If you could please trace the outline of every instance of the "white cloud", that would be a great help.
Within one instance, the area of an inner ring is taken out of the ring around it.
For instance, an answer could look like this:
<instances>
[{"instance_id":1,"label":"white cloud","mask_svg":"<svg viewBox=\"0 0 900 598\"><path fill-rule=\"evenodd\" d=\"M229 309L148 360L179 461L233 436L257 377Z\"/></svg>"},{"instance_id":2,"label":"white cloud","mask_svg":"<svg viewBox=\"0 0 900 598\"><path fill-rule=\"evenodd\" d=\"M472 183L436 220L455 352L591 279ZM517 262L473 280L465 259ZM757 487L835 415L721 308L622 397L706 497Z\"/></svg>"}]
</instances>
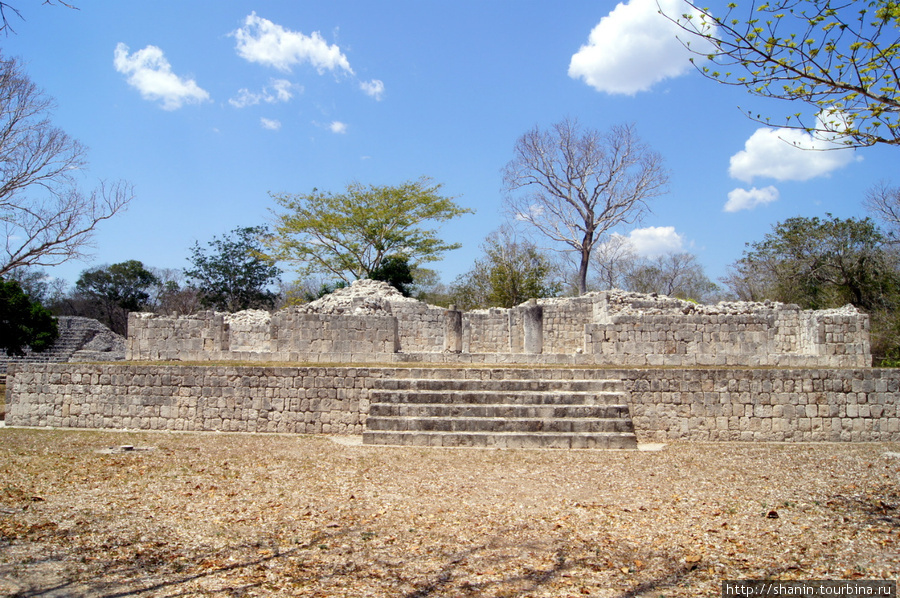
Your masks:
<instances>
[{"instance_id":1,"label":"white cloud","mask_svg":"<svg viewBox=\"0 0 900 598\"><path fill-rule=\"evenodd\" d=\"M333 121L329 126L330 131L337 134L342 134L346 133L348 126L347 124L339 121Z\"/></svg>"},{"instance_id":2,"label":"white cloud","mask_svg":"<svg viewBox=\"0 0 900 598\"><path fill-rule=\"evenodd\" d=\"M281 79L275 79L268 86L258 93L252 92L245 88L240 89L236 97L229 99L229 104L237 108L243 108L248 106L257 105L263 102L271 104L282 102L286 102L293 98L293 92L295 89L302 93L303 87L294 84L287 80Z\"/></svg>"},{"instance_id":3,"label":"white cloud","mask_svg":"<svg viewBox=\"0 0 900 598\"><path fill-rule=\"evenodd\" d=\"M176 110L186 103L201 103L210 99L208 92L199 87L193 79L179 77L172 72L171 67L160 48L150 45L130 55L128 46L123 43L118 43L114 52L114 66L118 72L127 75L127 82L139 91L144 98L150 100L160 100L164 110Z\"/></svg>"},{"instance_id":4,"label":"white cloud","mask_svg":"<svg viewBox=\"0 0 900 598\"><path fill-rule=\"evenodd\" d=\"M756 177L766 177L781 181L804 181L820 176L825 176L855 160L854 151L826 139L819 139L802 130L764 127L756 130L746 142L744 149L731 157L729 171L731 177L749 183ZM837 140L841 134L835 133L832 138ZM828 126L834 128L834 122L830 122ZM818 123L822 127L822 116Z\"/></svg>"},{"instance_id":5,"label":"white cloud","mask_svg":"<svg viewBox=\"0 0 900 598\"><path fill-rule=\"evenodd\" d=\"M761 205L764 205L779 200L779 192L774 186L769 186L762 189L758 189L754 187L749 190L739 188L732 191L728 194L728 200L724 208L725 212L734 212L753 209Z\"/></svg>"},{"instance_id":6,"label":"white cloud","mask_svg":"<svg viewBox=\"0 0 900 598\"><path fill-rule=\"evenodd\" d=\"M381 100L384 92L384 85L381 80L373 79L372 81L366 82L364 81L359 84L360 89L364 91L368 95L379 101Z\"/></svg>"},{"instance_id":7,"label":"white cloud","mask_svg":"<svg viewBox=\"0 0 900 598\"><path fill-rule=\"evenodd\" d=\"M294 96L292 91L296 86L289 81L284 79L277 79L272 81L271 89L274 91L274 101L283 102L287 102ZM302 87L300 89L302 92Z\"/></svg>"},{"instance_id":8,"label":"white cloud","mask_svg":"<svg viewBox=\"0 0 900 598\"><path fill-rule=\"evenodd\" d=\"M348 60L337 45L329 45L317 31L308 36L303 33L289 30L266 19L259 17L254 12L245 18L244 26L231 33L237 41L236 49L238 54L247 61L273 67L282 71L289 72L294 65L308 63L317 69L320 74L326 70L333 71L342 71L348 74L354 74Z\"/></svg>"},{"instance_id":9,"label":"white cloud","mask_svg":"<svg viewBox=\"0 0 900 598\"><path fill-rule=\"evenodd\" d=\"M281 127L281 122L273 119L261 118L260 121L263 128L269 130L278 131Z\"/></svg>"},{"instance_id":10,"label":"white cloud","mask_svg":"<svg viewBox=\"0 0 900 598\"><path fill-rule=\"evenodd\" d=\"M684 237L676 232L674 225L665 227L649 227L632 230L627 237L614 233L615 237L626 238L636 256L652 258L664 255L684 251Z\"/></svg>"},{"instance_id":11,"label":"white cloud","mask_svg":"<svg viewBox=\"0 0 900 598\"><path fill-rule=\"evenodd\" d=\"M259 104L262 100L262 94L254 93L245 88L243 88L238 91L238 95L236 97L229 99L229 104L237 108L243 108L245 107Z\"/></svg>"},{"instance_id":12,"label":"white cloud","mask_svg":"<svg viewBox=\"0 0 900 598\"><path fill-rule=\"evenodd\" d=\"M658 11L674 16L694 12L684 0L634 0L627 3L620 3L593 28L586 43L571 58L568 74L573 78L579 78L600 92L633 95L640 91L646 91L654 84L665 79L679 76L693 69L689 59L692 55L676 37L682 30Z\"/></svg>"}]
</instances>

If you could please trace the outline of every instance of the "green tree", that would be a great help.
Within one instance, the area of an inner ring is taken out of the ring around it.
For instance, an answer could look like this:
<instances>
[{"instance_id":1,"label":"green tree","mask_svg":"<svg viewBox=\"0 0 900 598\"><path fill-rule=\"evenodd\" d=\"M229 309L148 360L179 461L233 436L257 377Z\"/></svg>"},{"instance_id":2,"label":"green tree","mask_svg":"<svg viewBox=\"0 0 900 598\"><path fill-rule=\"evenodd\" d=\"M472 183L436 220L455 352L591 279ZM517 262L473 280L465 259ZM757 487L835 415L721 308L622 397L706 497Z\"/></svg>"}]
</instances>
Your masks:
<instances>
[{"instance_id":1,"label":"green tree","mask_svg":"<svg viewBox=\"0 0 900 598\"><path fill-rule=\"evenodd\" d=\"M841 219L828 215L826 219L797 217L776 224L763 241L750 244L736 265L739 270L751 272L758 278L765 277L769 299L797 304L806 309L824 309L850 304L867 311L883 308L894 301L897 288L897 272L895 258L887 248L884 237L871 219Z\"/></svg>"},{"instance_id":2,"label":"green tree","mask_svg":"<svg viewBox=\"0 0 900 598\"><path fill-rule=\"evenodd\" d=\"M805 103L815 110L815 122L806 121L800 112L788 116L782 125L750 112L748 116L768 125L801 129L819 138L852 146L869 146L877 144L900 144L900 97L898 83L900 68L900 4L894 0L866 0L862 2L803 0L782 0L777 2L729 3L725 14L715 15L708 9L687 1L695 14L667 15L690 35L686 45L712 63L702 60L698 69L707 77L726 84L743 86L753 95Z\"/></svg>"},{"instance_id":3,"label":"green tree","mask_svg":"<svg viewBox=\"0 0 900 598\"><path fill-rule=\"evenodd\" d=\"M75 293L77 297L95 305L99 312L100 318L110 329L119 334L126 336L128 313L134 311L141 311L150 304L151 293L159 282L158 278L139 261L130 260L120 263L92 268L84 271L76 282Z\"/></svg>"},{"instance_id":4,"label":"green tree","mask_svg":"<svg viewBox=\"0 0 900 598\"><path fill-rule=\"evenodd\" d=\"M485 256L477 261L470 271L458 277L452 286L451 293L453 302L462 309L493 307L511 308L532 298L553 297L559 294L562 285L555 278L555 269L552 260L529 241L517 238L511 229L504 227L488 236L481 246Z\"/></svg>"},{"instance_id":5,"label":"green tree","mask_svg":"<svg viewBox=\"0 0 900 598\"><path fill-rule=\"evenodd\" d=\"M302 277L323 274L336 277L348 283L355 279L370 277L386 258L403 256L413 268L423 262L438 261L446 251L460 248L458 243L446 243L439 239L438 232L425 226L428 222L443 222L473 211L456 205L454 199L440 195L441 186L426 178L393 186L367 186L354 182L349 185L344 193L334 194L314 190L307 194L272 194L273 199L285 211L275 213L276 221L275 233L268 237L267 244L273 257L295 265Z\"/></svg>"},{"instance_id":6,"label":"green tree","mask_svg":"<svg viewBox=\"0 0 900 598\"><path fill-rule=\"evenodd\" d=\"M59 336L56 319L40 303L30 300L16 281L5 281L0 278L0 350L4 350L8 356L23 356L27 347L36 352L41 352L51 347Z\"/></svg>"},{"instance_id":7,"label":"green tree","mask_svg":"<svg viewBox=\"0 0 900 598\"><path fill-rule=\"evenodd\" d=\"M383 260L379 266L371 271L369 276L373 280L383 281L388 283L407 297L411 296L414 279L412 270L406 258L401 256L389 256Z\"/></svg>"},{"instance_id":8,"label":"green tree","mask_svg":"<svg viewBox=\"0 0 900 598\"><path fill-rule=\"evenodd\" d=\"M590 129L582 129L577 121L566 120L552 126L550 130L533 129L518 139L514 149L514 157L504 169L504 184L507 191L507 208L513 218L527 223L577 256L579 293L585 293L592 252L606 232L621 224L637 222L649 208L647 201L665 192L668 180L661 156L640 140L632 126L613 127L605 133Z\"/></svg>"},{"instance_id":9,"label":"green tree","mask_svg":"<svg viewBox=\"0 0 900 598\"><path fill-rule=\"evenodd\" d=\"M190 260L194 267L184 271L191 284L200 291L200 303L206 307L231 312L249 309L263 309L272 308L277 300L277 293L269 287L278 283L281 270L275 266L275 260L263 253L262 239L268 234L267 228L262 226L235 228L230 237L214 238L208 245L208 250L200 247L199 242L192 248Z\"/></svg>"},{"instance_id":10,"label":"green tree","mask_svg":"<svg viewBox=\"0 0 900 598\"><path fill-rule=\"evenodd\" d=\"M885 238L870 219L840 219L829 215L825 219L796 217L775 225L763 241L749 244L742 258L732 267L731 274L724 282L739 296L749 288L758 293L756 300L767 299L797 304L804 309L827 309L850 304L870 314L872 354L878 359L890 354L897 354L900 347L900 318L896 315L900 304L900 270L896 253L887 244Z\"/></svg>"}]
</instances>

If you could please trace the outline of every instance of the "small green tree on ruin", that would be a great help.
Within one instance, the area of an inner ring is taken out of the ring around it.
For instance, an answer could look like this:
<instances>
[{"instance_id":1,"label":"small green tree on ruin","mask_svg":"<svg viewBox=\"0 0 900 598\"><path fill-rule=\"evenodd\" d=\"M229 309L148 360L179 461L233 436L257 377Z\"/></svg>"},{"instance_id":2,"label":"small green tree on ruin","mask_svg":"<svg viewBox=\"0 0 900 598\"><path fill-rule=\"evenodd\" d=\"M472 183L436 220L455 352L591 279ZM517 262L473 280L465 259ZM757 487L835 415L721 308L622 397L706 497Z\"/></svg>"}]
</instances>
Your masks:
<instances>
[{"instance_id":1,"label":"small green tree on ruin","mask_svg":"<svg viewBox=\"0 0 900 598\"><path fill-rule=\"evenodd\" d=\"M497 307L510 308L533 298L558 296L562 286L557 279L555 265L548 255L527 239L519 238L508 225L489 235L481 245L484 256L477 260L470 271L458 277L451 288L452 301L462 309Z\"/></svg>"}]
</instances>

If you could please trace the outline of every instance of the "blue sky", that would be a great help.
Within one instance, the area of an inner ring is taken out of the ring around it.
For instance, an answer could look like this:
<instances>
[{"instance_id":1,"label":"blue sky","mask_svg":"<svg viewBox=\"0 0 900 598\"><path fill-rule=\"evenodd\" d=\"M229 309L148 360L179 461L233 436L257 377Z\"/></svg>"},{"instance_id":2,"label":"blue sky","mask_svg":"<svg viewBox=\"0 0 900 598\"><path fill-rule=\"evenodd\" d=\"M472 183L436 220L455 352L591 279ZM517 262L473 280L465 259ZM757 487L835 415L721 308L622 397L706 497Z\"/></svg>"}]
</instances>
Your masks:
<instances>
[{"instance_id":1,"label":"blue sky","mask_svg":"<svg viewBox=\"0 0 900 598\"><path fill-rule=\"evenodd\" d=\"M237 227L266 223L274 206L268 192L341 191L347 183L395 184L425 175L444 185L444 192L477 211L441 227L444 238L464 245L434 265L447 283L473 265L484 237L503 223L501 168L511 159L515 140L534 126L547 127L569 116L596 130L632 122L641 138L664 157L671 179L669 193L652 201L652 213L635 229L617 231L633 239L639 252L688 251L695 254L714 280L741 255L745 243L762 239L774 223L793 216L863 216L863 193L880 179L896 184L896 148L811 152L793 149L775 133L744 117L740 107L780 118L803 107L751 97L742 89L710 82L694 71L668 23L656 13L656 0L633 0L628 4L600 1L433 1L251 2L236 0L159 2L120 0L100 3L79 2L80 10L19 2L24 21L12 21L16 33L0 39L4 55L21 57L31 78L57 101L53 123L90 148L85 188L102 179L127 179L137 194L127 211L100 226L91 260L48 269L49 275L74 281L87 266L136 259L158 268L184 268L191 247Z\"/></svg>"}]
</instances>

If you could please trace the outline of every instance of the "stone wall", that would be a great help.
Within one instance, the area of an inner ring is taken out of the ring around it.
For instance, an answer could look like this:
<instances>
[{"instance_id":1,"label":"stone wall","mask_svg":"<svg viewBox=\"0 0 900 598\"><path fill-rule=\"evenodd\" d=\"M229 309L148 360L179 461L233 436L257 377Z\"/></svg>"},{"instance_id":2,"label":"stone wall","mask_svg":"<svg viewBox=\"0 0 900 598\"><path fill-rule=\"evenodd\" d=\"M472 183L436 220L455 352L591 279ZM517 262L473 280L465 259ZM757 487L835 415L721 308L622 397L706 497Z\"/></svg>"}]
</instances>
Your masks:
<instances>
[{"instance_id":1,"label":"stone wall","mask_svg":"<svg viewBox=\"0 0 900 598\"><path fill-rule=\"evenodd\" d=\"M230 314L208 312L174 318L148 313L132 313L129 317L129 335L126 347L127 360L184 361L308 361L323 362L388 361L397 350L397 319L389 316L327 315L282 311L272 315L262 311L249 318L245 312Z\"/></svg>"},{"instance_id":2,"label":"stone wall","mask_svg":"<svg viewBox=\"0 0 900 598\"><path fill-rule=\"evenodd\" d=\"M866 367L870 365L868 317L851 307L822 311L802 311L796 306L773 303L721 303L710 307L670 298L611 291L570 298L534 300L513 308L454 312L403 297L385 283L363 280L310 304L277 312L206 313L175 318L133 313L129 320L128 358L134 360L180 360L191 361L230 360L389 363L399 361L446 362L448 352L461 363L519 362L551 364L566 363L620 366L697 366Z\"/></svg>"},{"instance_id":3,"label":"stone wall","mask_svg":"<svg viewBox=\"0 0 900 598\"><path fill-rule=\"evenodd\" d=\"M748 368L670 369L482 368L171 366L124 364L29 364L12 366L7 392L7 425L91 428L362 434L369 406L369 390L396 378L537 379L623 379L638 440L645 442L680 441L859 441L900 442L900 371L883 369L752 369Z\"/></svg>"},{"instance_id":4,"label":"stone wall","mask_svg":"<svg viewBox=\"0 0 900 598\"><path fill-rule=\"evenodd\" d=\"M893 369L737 369L636 369L616 372L625 382L634 424L642 441L696 440L703 441L900 441L900 371Z\"/></svg>"}]
</instances>

